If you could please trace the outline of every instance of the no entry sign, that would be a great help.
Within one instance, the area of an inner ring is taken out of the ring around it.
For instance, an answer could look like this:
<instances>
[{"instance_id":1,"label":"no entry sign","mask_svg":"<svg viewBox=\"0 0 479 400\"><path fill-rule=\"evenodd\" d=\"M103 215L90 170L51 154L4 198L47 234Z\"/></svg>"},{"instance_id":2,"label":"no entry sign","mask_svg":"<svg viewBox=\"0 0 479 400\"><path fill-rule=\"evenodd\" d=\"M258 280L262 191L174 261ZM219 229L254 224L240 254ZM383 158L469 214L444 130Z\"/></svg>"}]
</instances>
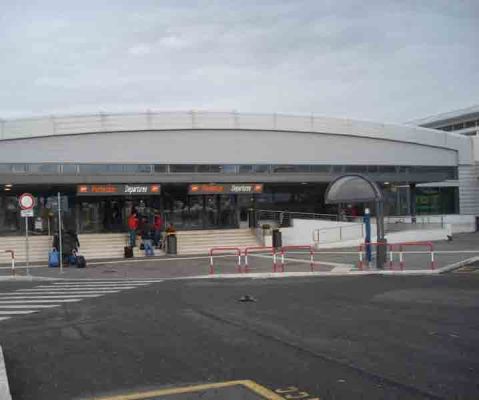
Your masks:
<instances>
[{"instance_id":1,"label":"no entry sign","mask_svg":"<svg viewBox=\"0 0 479 400\"><path fill-rule=\"evenodd\" d=\"M21 209L24 210L29 210L34 208L35 202L33 195L29 193L23 193L19 198L19 204Z\"/></svg>"}]
</instances>

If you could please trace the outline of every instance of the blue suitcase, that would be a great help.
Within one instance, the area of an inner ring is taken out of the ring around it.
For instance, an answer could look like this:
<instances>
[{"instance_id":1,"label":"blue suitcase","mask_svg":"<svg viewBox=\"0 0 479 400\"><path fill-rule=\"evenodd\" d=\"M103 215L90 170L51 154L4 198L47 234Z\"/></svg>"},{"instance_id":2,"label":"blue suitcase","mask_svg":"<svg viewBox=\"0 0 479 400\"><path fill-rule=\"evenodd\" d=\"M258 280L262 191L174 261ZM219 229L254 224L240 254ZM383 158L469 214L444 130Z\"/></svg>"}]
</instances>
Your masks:
<instances>
[{"instance_id":1,"label":"blue suitcase","mask_svg":"<svg viewBox=\"0 0 479 400\"><path fill-rule=\"evenodd\" d=\"M51 267L59 267L60 261L59 254L57 250L55 249L51 249L53 250L49 251L48 258L48 266Z\"/></svg>"}]
</instances>

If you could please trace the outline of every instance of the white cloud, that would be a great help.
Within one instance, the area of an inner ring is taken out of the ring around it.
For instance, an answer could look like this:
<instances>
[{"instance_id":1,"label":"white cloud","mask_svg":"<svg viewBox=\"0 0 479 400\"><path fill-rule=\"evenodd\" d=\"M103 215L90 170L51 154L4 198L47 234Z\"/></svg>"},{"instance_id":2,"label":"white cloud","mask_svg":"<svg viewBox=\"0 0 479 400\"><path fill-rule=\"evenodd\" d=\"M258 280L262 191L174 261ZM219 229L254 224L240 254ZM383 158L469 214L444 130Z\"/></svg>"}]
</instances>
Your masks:
<instances>
[{"instance_id":1,"label":"white cloud","mask_svg":"<svg viewBox=\"0 0 479 400\"><path fill-rule=\"evenodd\" d=\"M134 56L141 56L146 55L151 53L151 47L145 44L138 44L134 46L133 46L128 49L128 53Z\"/></svg>"},{"instance_id":2,"label":"white cloud","mask_svg":"<svg viewBox=\"0 0 479 400\"><path fill-rule=\"evenodd\" d=\"M96 111L100 108L121 109L143 107L159 109L199 108L232 109L248 111L317 113L380 120L402 121L455 108L465 107L477 101L479 50L477 45L479 9L477 0L454 2L439 0L425 6L413 1L369 0L367 8L353 0L263 0L244 0L240 2L208 1L200 6L192 0L153 2L149 0L102 2L88 0L66 7L61 0L50 0L46 2L29 2L20 7L0 5L0 53L6 55L0 64L0 117L8 118L23 110L23 114L78 109Z\"/></svg>"}]
</instances>

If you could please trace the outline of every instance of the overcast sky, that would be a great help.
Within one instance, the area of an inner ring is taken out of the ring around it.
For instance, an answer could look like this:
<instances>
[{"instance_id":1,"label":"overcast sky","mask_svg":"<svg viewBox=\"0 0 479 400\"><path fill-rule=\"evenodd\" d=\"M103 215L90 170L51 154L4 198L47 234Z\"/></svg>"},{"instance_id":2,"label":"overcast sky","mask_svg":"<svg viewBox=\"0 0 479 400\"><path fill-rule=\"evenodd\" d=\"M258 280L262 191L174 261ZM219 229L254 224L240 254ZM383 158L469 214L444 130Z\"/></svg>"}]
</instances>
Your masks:
<instances>
[{"instance_id":1,"label":"overcast sky","mask_svg":"<svg viewBox=\"0 0 479 400\"><path fill-rule=\"evenodd\" d=\"M0 2L0 119L49 114L144 110L236 110L242 112L270 112L307 113L381 121L400 122L479 103L479 1L439 0L396 1L250 0L219 1L155 0L23 0Z\"/></svg>"}]
</instances>

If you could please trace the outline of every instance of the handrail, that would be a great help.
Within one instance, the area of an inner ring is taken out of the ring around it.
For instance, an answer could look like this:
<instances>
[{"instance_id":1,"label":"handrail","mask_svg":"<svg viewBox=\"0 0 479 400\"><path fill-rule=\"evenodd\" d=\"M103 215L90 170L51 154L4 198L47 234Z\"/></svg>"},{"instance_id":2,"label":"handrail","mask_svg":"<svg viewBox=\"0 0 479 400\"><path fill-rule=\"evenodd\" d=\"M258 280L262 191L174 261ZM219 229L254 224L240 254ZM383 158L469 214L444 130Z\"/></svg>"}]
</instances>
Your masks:
<instances>
[{"instance_id":1,"label":"handrail","mask_svg":"<svg viewBox=\"0 0 479 400\"><path fill-rule=\"evenodd\" d=\"M241 273L241 248L237 247L214 247L209 249L208 253L210 258L210 267L209 272L210 274L214 274L214 253L217 252L235 252L238 258L237 267L238 273Z\"/></svg>"},{"instance_id":2,"label":"handrail","mask_svg":"<svg viewBox=\"0 0 479 400\"><path fill-rule=\"evenodd\" d=\"M348 224L354 224L352 225L340 225L332 227L320 228L313 230L312 234L313 236L313 242L318 243L320 240L319 234L324 231L339 230L339 241L343 240L342 239L343 228L344 229L356 228L361 227L361 238L365 237L364 236L364 231L362 228L363 224L361 223L357 223L351 222Z\"/></svg>"}]
</instances>

